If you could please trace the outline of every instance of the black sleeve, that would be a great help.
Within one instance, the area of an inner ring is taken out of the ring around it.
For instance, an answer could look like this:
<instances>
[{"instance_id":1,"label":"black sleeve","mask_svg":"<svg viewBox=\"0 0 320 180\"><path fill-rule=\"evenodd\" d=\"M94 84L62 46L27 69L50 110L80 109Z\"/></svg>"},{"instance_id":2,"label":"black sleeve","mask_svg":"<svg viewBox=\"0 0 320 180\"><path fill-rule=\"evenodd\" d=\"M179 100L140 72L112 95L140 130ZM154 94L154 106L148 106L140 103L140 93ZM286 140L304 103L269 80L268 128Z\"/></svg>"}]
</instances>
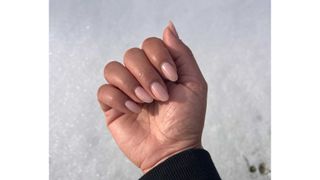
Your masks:
<instances>
[{"instance_id":1,"label":"black sleeve","mask_svg":"<svg viewBox=\"0 0 320 180\"><path fill-rule=\"evenodd\" d=\"M219 180L221 179L213 163L209 153L203 149L190 149L177 154L169 158L155 167L140 178L140 180L180 180Z\"/></svg>"}]
</instances>

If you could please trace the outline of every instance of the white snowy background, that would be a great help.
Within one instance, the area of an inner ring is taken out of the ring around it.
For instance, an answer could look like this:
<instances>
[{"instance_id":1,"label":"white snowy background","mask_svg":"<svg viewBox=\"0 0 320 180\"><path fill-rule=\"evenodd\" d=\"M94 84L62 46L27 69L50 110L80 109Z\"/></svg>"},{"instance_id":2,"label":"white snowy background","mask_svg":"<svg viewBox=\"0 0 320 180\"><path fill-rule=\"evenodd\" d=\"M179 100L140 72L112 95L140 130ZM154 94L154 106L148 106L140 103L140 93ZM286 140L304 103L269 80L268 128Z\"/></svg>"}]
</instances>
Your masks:
<instances>
[{"instance_id":1,"label":"white snowy background","mask_svg":"<svg viewBox=\"0 0 320 180\"><path fill-rule=\"evenodd\" d=\"M263 180L270 179L271 174L261 175L258 170L254 173L249 172L249 166L253 165L258 169L259 163L264 163L270 169L270 0L191 0L187 1L179 0L138 0L134 1L124 0L51 0L50 7L50 180L107 180L138 179L142 174L122 153L118 148L106 128L103 115L96 100L96 92L98 87L105 82L103 76L103 69L106 63L111 59L122 61L123 54L126 49L139 46L146 37L153 36L161 37L163 28L167 25L169 19L173 21L182 40L190 46L209 85L208 102L205 127L203 134L203 145L209 152L223 180L247 180L252 179Z\"/></svg>"}]
</instances>

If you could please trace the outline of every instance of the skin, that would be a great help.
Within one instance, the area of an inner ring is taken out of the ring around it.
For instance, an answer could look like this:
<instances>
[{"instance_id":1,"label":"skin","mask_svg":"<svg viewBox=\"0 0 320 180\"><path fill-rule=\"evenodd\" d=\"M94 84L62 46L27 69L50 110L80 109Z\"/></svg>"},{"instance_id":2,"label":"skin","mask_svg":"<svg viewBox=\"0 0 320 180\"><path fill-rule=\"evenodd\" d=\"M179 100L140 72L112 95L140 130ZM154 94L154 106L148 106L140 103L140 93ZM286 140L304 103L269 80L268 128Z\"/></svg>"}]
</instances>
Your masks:
<instances>
[{"instance_id":1,"label":"skin","mask_svg":"<svg viewBox=\"0 0 320 180\"><path fill-rule=\"evenodd\" d=\"M162 39L152 37L145 39L141 48L132 48L126 51L124 55L124 65L115 61L108 63L105 68L104 75L108 83L101 86L98 91L98 100L105 115L107 126L115 141L126 156L138 167L144 172L147 172L154 167L168 158L182 151L192 148L201 148L201 137L204 124L207 94L207 84L201 72L191 51L179 38L173 24L171 22L164 30ZM161 97L153 92L151 87L153 82L158 82L163 88L167 94L163 93ZM152 102L144 100L138 97L134 90L140 86L149 96ZM172 66L170 76L166 75L160 66L167 62ZM126 106L128 100L134 103L134 111Z\"/></svg>"}]
</instances>

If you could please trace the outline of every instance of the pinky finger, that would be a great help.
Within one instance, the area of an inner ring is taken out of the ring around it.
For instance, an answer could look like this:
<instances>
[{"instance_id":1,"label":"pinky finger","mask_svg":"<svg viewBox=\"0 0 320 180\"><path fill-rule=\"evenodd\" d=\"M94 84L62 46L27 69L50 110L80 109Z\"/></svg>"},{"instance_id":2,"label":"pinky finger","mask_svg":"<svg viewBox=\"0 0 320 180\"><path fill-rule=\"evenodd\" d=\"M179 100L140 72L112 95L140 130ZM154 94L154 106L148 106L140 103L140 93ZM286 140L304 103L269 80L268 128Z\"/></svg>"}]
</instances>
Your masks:
<instances>
[{"instance_id":1,"label":"pinky finger","mask_svg":"<svg viewBox=\"0 0 320 180\"><path fill-rule=\"evenodd\" d=\"M100 87L98 91L98 99L100 103L104 105L101 107L105 109L102 109L108 111L108 106L117 110L124 113L138 113L141 111L141 107L138 105L133 101L126 95L120 90L113 86L109 84L105 84Z\"/></svg>"}]
</instances>

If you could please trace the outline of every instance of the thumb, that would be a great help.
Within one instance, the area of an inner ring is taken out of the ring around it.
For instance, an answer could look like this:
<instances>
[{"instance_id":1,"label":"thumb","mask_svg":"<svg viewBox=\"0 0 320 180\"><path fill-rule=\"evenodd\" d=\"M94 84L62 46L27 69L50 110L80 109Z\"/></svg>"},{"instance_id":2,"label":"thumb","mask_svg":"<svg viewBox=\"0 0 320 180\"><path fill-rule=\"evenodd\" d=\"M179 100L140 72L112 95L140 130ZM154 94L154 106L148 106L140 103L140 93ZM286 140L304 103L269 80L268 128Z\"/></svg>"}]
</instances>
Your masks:
<instances>
[{"instance_id":1,"label":"thumb","mask_svg":"<svg viewBox=\"0 0 320 180\"><path fill-rule=\"evenodd\" d=\"M194 82L197 83L205 82L202 74L192 53L190 49L180 40L177 32L172 22L170 21L168 25L164 30L163 35L163 41L164 43L167 47L170 53L173 58L177 68L179 80L179 82L184 83Z\"/></svg>"}]
</instances>

